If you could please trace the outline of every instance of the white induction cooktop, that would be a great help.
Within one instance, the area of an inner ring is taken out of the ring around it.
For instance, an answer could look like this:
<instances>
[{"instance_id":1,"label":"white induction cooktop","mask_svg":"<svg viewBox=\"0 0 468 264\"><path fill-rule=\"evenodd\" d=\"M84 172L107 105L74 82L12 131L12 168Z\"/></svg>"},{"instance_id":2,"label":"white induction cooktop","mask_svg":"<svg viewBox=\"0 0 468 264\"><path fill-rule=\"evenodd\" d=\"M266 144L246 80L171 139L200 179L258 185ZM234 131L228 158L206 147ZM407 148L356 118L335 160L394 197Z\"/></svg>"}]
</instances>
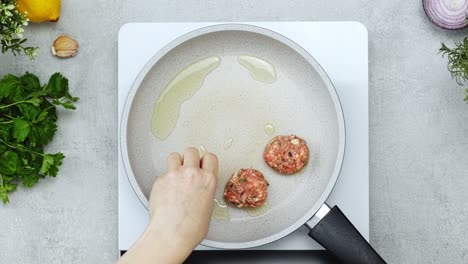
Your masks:
<instances>
[{"instance_id":1,"label":"white induction cooktop","mask_svg":"<svg viewBox=\"0 0 468 264\"><path fill-rule=\"evenodd\" d=\"M337 204L366 239L369 240L369 156L368 103L368 36L366 28L360 23L352 22L237 22L235 23L255 25L275 31L289 38L303 47L319 62L334 84L343 107L346 126L346 151L341 173L337 183L327 202L331 206ZM204 22L200 23L187 23L132 23L123 25L119 31L118 56L118 112L119 128L125 100L134 80L147 61L164 46L178 37L195 29L221 23ZM123 251L128 249L144 230L148 222L148 212L134 192L127 178L122 161L119 141L118 158L118 200L119 250ZM286 237L273 243L256 248L258 250L317 250L324 249L309 237L307 228L302 227ZM196 250L212 250L204 246L198 246Z\"/></svg>"}]
</instances>

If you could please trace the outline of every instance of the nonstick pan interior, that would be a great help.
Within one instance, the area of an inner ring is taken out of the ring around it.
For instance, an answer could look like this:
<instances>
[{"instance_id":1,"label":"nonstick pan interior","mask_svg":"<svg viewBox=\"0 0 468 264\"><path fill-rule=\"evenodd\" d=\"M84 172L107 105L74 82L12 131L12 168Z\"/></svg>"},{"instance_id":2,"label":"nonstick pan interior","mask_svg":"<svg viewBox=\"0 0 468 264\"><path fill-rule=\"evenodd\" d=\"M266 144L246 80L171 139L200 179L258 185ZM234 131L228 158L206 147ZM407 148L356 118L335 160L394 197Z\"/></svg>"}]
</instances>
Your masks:
<instances>
[{"instance_id":1,"label":"nonstick pan interior","mask_svg":"<svg viewBox=\"0 0 468 264\"><path fill-rule=\"evenodd\" d=\"M316 212L328 196L338 176L343 156L345 140L344 122L339 101L332 84L318 63L298 45L278 34L261 28L243 25L219 25L194 31L172 42L151 59L137 78L127 98L121 126L122 155L129 180L143 204L147 207L149 194L155 178L166 170L166 157L172 151L183 151L186 147L203 145L207 150L217 154L220 161L220 170L216 198L223 202L223 189L229 177L238 169L251 167L260 170L269 182L268 210L264 214L252 216L243 210L230 207L230 221L213 219L208 234L203 244L223 248L245 248L269 243L286 235L298 228ZM167 83L185 67L210 56L219 56L221 64L207 76L201 88L189 99L182 104L175 129L166 139L160 140L153 135L151 125L154 104ZM294 134L306 139L311 153L309 163L300 173L289 176L280 175L267 166L263 160L262 155L265 146L273 136L282 134ZM265 83L254 80L247 70L239 64L237 58L242 55L251 55L269 62L275 67L277 79L274 83ZM276 129L272 136L265 132L265 124L270 124ZM232 144L227 150L225 142L232 138Z\"/></svg>"}]
</instances>

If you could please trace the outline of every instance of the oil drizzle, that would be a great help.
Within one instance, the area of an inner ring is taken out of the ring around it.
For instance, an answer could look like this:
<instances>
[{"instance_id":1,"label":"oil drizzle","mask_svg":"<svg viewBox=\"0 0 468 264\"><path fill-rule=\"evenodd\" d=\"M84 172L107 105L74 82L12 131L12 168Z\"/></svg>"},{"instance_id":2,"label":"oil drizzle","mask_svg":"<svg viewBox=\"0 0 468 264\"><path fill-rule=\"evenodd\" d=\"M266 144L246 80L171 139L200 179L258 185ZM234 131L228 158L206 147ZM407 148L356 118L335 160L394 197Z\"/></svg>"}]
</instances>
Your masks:
<instances>
[{"instance_id":1,"label":"oil drizzle","mask_svg":"<svg viewBox=\"0 0 468 264\"><path fill-rule=\"evenodd\" d=\"M182 103L190 98L200 89L204 82L206 76L220 65L221 58L217 56L212 56L193 63L184 69L173 78L165 87L154 105L152 119L152 132L156 138L163 140L169 136L175 128L179 115L180 110Z\"/></svg>"},{"instance_id":2,"label":"oil drizzle","mask_svg":"<svg viewBox=\"0 0 468 264\"><path fill-rule=\"evenodd\" d=\"M270 63L257 57L252 56L248 55L242 55L237 58L239 63L243 66L248 70L251 77L256 80L262 82L270 84L276 82L276 71L274 66Z\"/></svg>"},{"instance_id":3,"label":"oil drizzle","mask_svg":"<svg viewBox=\"0 0 468 264\"><path fill-rule=\"evenodd\" d=\"M233 138L231 137L229 138L225 141L223 146L224 150L227 150L232 146L233 142Z\"/></svg>"},{"instance_id":4,"label":"oil drizzle","mask_svg":"<svg viewBox=\"0 0 468 264\"><path fill-rule=\"evenodd\" d=\"M268 201L266 201L262 206L255 208L246 208L246 212L251 216L259 216L265 214L270 208Z\"/></svg>"},{"instance_id":5,"label":"oil drizzle","mask_svg":"<svg viewBox=\"0 0 468 264\"><path fill-rule=\"evenodd\" d=\"M268 124L265 124L264 128L264 132L268 135L270 136L274 134L275 132L275 127L270 123L266 123Z\"/></svg>"},{"instance_id":6,"label":"oil drizzle","mask_svg":"<svg viewBox=\"0 0 468 264\"><path fill-rule=\"evenodd\" d=\"M221 204L215 197L214 201L214 205L212 214L212 218L219 220L223 220L228 221L230 220L230 215L228 206L224 204Z\"/></svg>"}]
</instances>

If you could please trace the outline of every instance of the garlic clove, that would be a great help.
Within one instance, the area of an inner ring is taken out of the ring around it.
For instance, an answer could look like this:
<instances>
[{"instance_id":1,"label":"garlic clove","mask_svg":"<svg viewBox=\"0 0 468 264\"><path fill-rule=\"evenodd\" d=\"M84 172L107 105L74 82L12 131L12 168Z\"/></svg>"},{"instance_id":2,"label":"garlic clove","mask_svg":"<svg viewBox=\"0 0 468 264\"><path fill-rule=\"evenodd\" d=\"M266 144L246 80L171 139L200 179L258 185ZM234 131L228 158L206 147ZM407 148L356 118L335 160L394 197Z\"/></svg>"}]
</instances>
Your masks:
<instances>
[{"instance_id":1,"label":"garlic clove","mask_svg":"<svg viewBox=\"0 0 468 264\"><path fill-rule=\"evenodd\" d=\"M65 35L61 35L57 37L57 38L54 42L51 48L52 54L60 58L68 58L72 57L76 55L78 51L78 45L77 41L70 37Z\"/></svg>"}]
</instances>

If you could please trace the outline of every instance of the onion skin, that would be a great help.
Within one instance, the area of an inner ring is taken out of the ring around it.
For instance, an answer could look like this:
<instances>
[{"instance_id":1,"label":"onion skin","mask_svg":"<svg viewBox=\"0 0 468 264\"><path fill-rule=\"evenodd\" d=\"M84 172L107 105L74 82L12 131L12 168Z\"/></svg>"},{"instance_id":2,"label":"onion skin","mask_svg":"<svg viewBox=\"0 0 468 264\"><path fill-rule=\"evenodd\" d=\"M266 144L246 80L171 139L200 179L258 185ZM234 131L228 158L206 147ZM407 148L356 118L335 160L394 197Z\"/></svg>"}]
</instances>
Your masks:
<instances>
[{"instance_id":1,"label":"onion skin","mask_svg":"<svg viewBox=\"0 0 468 264\"><path fill-rule=\"evenodd\" d=\"M450 30L462 29L468 26L467 14L468 4L468 0L423 0L423 7L426 14L431 21L432 22L439 27Z\"/></svg>"}]
</instances>

